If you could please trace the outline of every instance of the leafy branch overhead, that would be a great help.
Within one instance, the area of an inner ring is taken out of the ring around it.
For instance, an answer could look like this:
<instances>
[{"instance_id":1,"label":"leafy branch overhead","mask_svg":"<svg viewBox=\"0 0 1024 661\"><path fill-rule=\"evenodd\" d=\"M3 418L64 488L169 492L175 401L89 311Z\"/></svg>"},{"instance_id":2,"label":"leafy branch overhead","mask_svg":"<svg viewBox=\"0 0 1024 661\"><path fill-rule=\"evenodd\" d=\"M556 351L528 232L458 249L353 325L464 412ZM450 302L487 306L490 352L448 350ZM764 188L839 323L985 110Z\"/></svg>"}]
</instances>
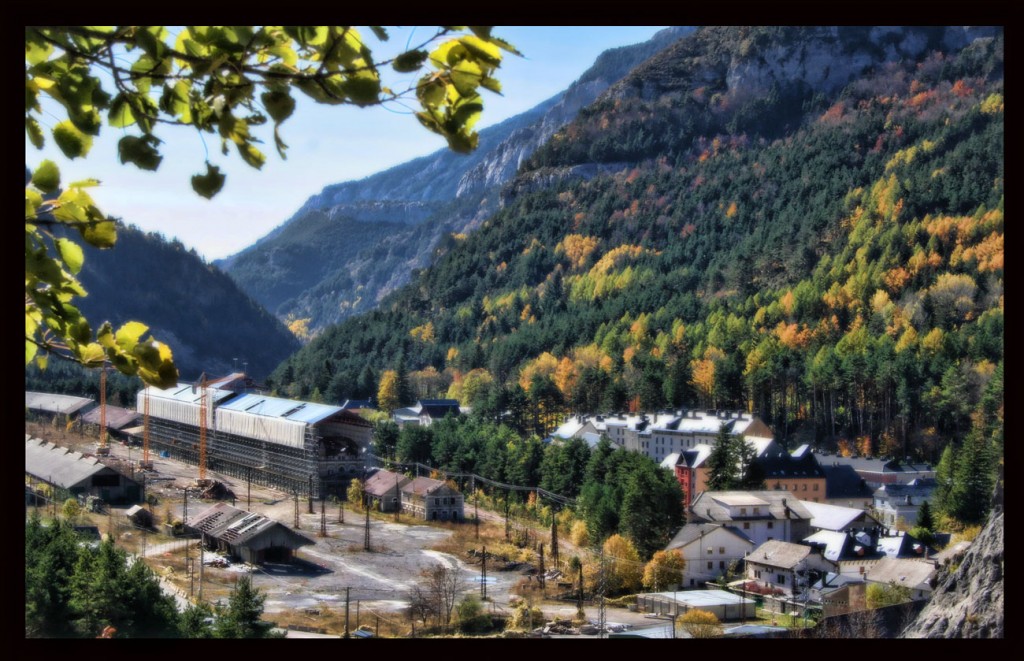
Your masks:
<instances>
[{"instance_id":1,"label":"leafy branch overhead","mask_svg":"<svg viewBox=\"0 0 1024 661\"><path fill-rule=\"evenodd\" d=\"M274 146L283 159L287 148L279 128L295 111L294 89L323 104L418 106L414 114L426 128L444 137L453 151L470 152L479 140L473 128L483 110L480 87L500 94L500 84L493 76L505 52L520 53L484 26L444 26L432 28L428 37L391 59L375 60L358 29L348 26L190 26L172 31L163 26L39 26L26 28L26 131L29 142L40 149L45 144L44 125L61 152L70 159L87 157L103 123L124 132L118 143L118 159L146 170L158 170L162 160L158 130L167 126L192 126L201 134L219 135L222 155L234 152L251 167L261 168L266 159L257 128L272 122ZM85 242L100 248L111 248L116 240L115 221L98 210L85 189L99 183L94 180L74 182L61 192L59 170L53 162L43 161L26 185L26 364L34 359L43 367L49 352L92 366L108 361L118 370L160 387L173 384L178 377L169 348L149 337L140 341L148 327L132 321L115 332L105 323L96 334L71 301L87 294L75 277L83 265L82 249L63 230L77 230ZM205 170L191 177L193 190L210 199L224 187L226 175L207 159ZM386 86L383 73L390 69L408 83ZM384 27L369 28L381 43L389 38Z\"/></svg>"}]
</instances>

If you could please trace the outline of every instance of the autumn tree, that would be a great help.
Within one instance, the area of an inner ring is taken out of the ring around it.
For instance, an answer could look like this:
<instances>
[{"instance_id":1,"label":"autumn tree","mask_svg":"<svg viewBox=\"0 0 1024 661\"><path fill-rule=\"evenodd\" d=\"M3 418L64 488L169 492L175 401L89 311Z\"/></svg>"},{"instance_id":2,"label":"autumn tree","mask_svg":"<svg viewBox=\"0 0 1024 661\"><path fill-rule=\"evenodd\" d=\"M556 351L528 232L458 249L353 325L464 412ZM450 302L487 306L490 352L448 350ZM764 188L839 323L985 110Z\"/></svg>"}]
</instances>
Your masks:
<instances>
[{"instance_id":1,"label":"autumn tree","mask_svg":"<svg viewBox=\"0 0 1024 661\"><path fill-rule=\"evenodd\" d=\"M679 626L692 638L715 638L722 636L722 628L719 620L715 614L710 612L699 609L692 609L683 614L678 620Z\"/></svg>"},{"instance_id":2,"label":"autumn tree","mask_svg":"<svg viewBox=\"0 0 1024 661\"><path fill-rule=\"evenodd\" d=\"M380 382L377 395L377 402L380 410L391 413L402 404L399 399L399 376L397 370L385 370L381 376Z\"/></svg>"},{"instance_id":3,"label":"autumn tree","mask_svg":"<svg viewBox=\"0 0 1024 661\"><path fill-rule=\"evenodd\" d=\"M630 540L620 535L616 534L608 538L603 545L604 557L604 566L603 570L608 594L619 594L634 593L640 590L642 582L643 566L636 548Z\"/></svg>"},{"instance_id":4,"label":"autumn tree","mask_svg":"<svg viewBox=\"0 0 1024 661\"><path fill-rule=\"evenodd\" d=\"M655 552L651 559L645 566L642 580L643 586L655 592L661 589L668 589L669 586L682 584L683 572L685 568L685 560L678 548L667 551L663 550Z\"/></svg>"},{"instance_id":5,"label":"autumn tree","mask_svg":"<svg viewBox=\"0 0 1024 661\"><path fill-rule=\"evenodd\" d=\"M267 158L257 145L265 142L261 127L271 119L273 144L282 159L287 148L279 128L297 108L293 93L299 91L320 104L368 106L416 104L415 117L424 127L444 137L453 151L470 152L479 140L473 128L484 108L479 89L501 92L494 74L502 60L502 51L519 53L484 26L441 26L391 58L376 58L359 30L350 26L189 26L173 31L164 26L30 26L25 29L25 125L28 142L41 149L46 141L43 125L67 159L86 158L104 123L123 134L118 143L119 160L145 170L158 170L163 158L159 149L168 126L188 127L219 138L224 156L234 149L245 164L260 169ZM58 165L46 159L32 173L26 188L26 365L34 359L41 368L51 354L92 367L109 361L115 369L162 388L175 384L178 375L170 348L150 336L146 324L128 321L116 331L108 322L94 329L72 301L87 294L76 277L84 263L82 247L70 235L98 248L112 248L117 240L116 221L97 208L87 189L100 183L92 178L62 185ZM204 171L191 178L195 193L210 199L223 188L227 176L207 158ZM379 25L369 28L379 42L387 41L389 32ZM399 78L394 84L384 79L390 67Z\"/></svg>"},{"instance_id":6,"label":"autumn tree","mask_svg":"<svg viewBox=\"0 0 1024 661\"><path fill-rule=\"evenodd\" d=\"M353 478L346 492L346 497L351 506L360 509L362 509L364 505L364 485L361 479Z\"/></svg>"}]
</instances>

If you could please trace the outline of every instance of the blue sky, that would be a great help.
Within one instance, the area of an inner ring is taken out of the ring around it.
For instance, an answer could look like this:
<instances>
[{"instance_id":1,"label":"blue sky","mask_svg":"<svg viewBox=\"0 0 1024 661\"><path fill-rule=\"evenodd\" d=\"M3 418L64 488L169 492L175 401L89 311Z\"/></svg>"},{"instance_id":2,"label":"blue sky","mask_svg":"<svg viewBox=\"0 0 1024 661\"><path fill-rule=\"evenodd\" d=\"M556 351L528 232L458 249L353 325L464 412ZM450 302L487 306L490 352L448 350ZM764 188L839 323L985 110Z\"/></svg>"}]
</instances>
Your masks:
<instances>
[{"instance_id":1,"label":"blue sky","mask_svg":"<svg viewBox=\"0 0 1024 661\"><path fill-rule=\"evenodd\" d=\"M271 132L263 134L267 163L258 171L246 166L233 151L227 158L219 152L219 140L207 134L205 143L194 129L181 128L161 130L163 161L157 172L147 172L119 162L115 146L122 132L104 125L87 159L66 160L48 138L47 147L40 152L26 142L26 164L33 168L45 157L57 162L65 182L94 176L103 182L92 194L103 211L146 230L162 232L168 238L176 237L209 260L225 257L246 247L289 218L305 200L329 184L358 179L445 147L445 140L421 127L415 117L397 109L320 106L298 94L296 111L281 127L282 138L289 146L286 161L277 156ZM585 71L603 50L648 40L661 26L526 26L495 27L494 33L517 47L525 57L507 56L497 75L503 87L504 97L484 91L485 109L478 130L525 111L567 87ZM213 200L204 200L191 190L190 175L204 171L206 158L228 175L225 187ZM388 44L381 45L367 37L376 55L390 48L401 50L413 29L412 40L429 35L425 28L392 28ZM51 126L58 120L44 115L43 124Z\"/></svg>"}]
</instances>

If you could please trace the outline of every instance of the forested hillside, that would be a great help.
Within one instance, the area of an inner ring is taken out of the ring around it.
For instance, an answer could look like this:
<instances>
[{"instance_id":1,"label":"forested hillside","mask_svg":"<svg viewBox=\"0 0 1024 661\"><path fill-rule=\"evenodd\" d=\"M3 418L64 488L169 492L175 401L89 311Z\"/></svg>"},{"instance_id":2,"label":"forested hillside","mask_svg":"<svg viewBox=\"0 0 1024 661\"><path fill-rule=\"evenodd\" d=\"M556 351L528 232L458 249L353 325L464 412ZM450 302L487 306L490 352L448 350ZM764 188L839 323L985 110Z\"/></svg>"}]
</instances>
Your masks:
<instances>
[{"instance_id":1,"label":"forested hillside","mask_svg":"<svg viewBox=\"0 0 1024 661\"><path fill-rule=\"evenodd\" d=\"M446 149L360 180L331 185L309 199L293 217L249 248L218 263L245 291L284 321L303 341L330 324L375 308L383 296L409 282L412 272L430 264L436 246L449 234L471 232L498 207L497 189L514 175L524 160L581 109L641 62L694 29L675 26L661 31L647 42L608 50L569 88L528 111L481 131L478 149L471 154L457 154Z\"/></svg>"},{"instance_id":2,"label":"forested hillside","mask_svg":"<svg viewBox=\"0 0 1024 661\"><path fill-rule=\"evenodd\" d=\"M229 277L175 240L168 243L162 236L128 226L119 228L116 249L101 250L85 245L85 263L78 277L89 295L81 299L80 308L95 328L108 319L116 328L130 319L146 323L154 336L171 346L182 380L197 379L204 370L211 377L227 374L235 368L242 369L244 360L248 374L258 379L265 377L278 363L297 349L300 344L280 322L239 289ZM62 367L53 359L42 376L33 369L26 370L26 386L31 389L78 394L96 390L96 371Z\"/></svg>"},{"instance_id":3,"label":"forested hillside","mask_svg":"<svg viewBox=\"0 0 1024 661\"><path fill-rule=\"evenodd\" d=\"M1003 42L1000 30L949 28L705 28L641 65L541 148L506 191L506 205L473 233L442 240L435 263L372 311L329 329L273 372L272 381L280 392L304 397L317 389L329 400L376 395L382 371L395 368L418 396L450 393L482 412L506 410L509 400L526 398L546 412L591 411L693 406L745 408L762 416L784 442L800 434L813 442L857 444L862 453L914 455L935 461L946 446L968 436L1002 442L1003 280ZM615 174L565 176L576 165L625 162Z\"/></svg>"}]
</instances>

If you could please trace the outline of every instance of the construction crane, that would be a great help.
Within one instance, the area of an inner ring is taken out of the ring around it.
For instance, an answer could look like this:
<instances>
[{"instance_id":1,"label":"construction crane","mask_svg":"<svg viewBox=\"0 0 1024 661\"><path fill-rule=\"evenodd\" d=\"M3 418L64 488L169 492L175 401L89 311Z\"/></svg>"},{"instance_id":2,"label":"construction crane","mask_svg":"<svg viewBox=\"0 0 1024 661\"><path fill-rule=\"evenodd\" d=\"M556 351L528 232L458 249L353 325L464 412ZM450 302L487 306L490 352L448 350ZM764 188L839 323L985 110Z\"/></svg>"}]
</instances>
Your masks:
<instances>
[{"instance_id":1,"label":"construction crane","mask_svg":"<svg viewBox=\"0 0 1024 661\"><path fill-rule=\"evenodd\" d=\"M152 470L153 464L149 454L150 423L149 414L150 403L149 396L149 389L144 382L143 401L143 457L138 466L144 470Z\"/></svg>"},{"instance_id":2,"label":"construction crane","mask_svg":"<svg viewBox=\"0 0 1024 661\"><path fill-rule=\"evenodd\" d=\"M100 382L100 429L99 444L97 450L97 456L109 456L110 449L107 443L106 410L106 377L107 365L105 361L101 371Z\"/></svg>"},{"instance_id":3,"label":"construction crane","mask_svg":"<svg viewBox=\"0 0 1024 661\"><path fill-rule=\"evenodd\" d=\"M207 404L207 379L204 371L200 378L199 441L199 469L198 482L201 486L205 484L206 476L207 450L206 446Z\"/></svg>"}]
</instances>

